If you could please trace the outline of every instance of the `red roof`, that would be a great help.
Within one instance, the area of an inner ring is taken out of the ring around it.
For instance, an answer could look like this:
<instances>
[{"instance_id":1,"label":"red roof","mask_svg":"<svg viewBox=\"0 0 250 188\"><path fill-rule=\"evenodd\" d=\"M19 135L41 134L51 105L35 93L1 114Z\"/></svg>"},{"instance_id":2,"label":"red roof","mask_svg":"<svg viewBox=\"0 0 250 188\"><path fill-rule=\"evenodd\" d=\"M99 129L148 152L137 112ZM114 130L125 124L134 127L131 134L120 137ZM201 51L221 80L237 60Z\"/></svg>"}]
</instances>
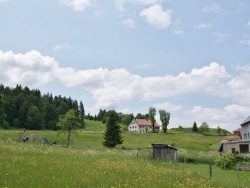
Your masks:
<instances>
[{"instance_id":1,"label":"red roof","mask_svg":"<svg viewBox=\"0 0 250 188\"><path fill-rule=\"evenodd\" d=\"M151 121L150 121L146 119L135 119L135 123L138 125L143 126L147 126L151 127L152 125ZM156 121L155 123L155 127L160 127L160 126Z\"/></svg>"},{"instance_id":2,"label":"red roof","mask_svg":"<svg viewBox=\"0 0 250 188\"><path fill-rule=\"evenodd\" d=\"M241 128L237 128L237 129L232 132L241 132Z\"/></svg>"}]
</instances>

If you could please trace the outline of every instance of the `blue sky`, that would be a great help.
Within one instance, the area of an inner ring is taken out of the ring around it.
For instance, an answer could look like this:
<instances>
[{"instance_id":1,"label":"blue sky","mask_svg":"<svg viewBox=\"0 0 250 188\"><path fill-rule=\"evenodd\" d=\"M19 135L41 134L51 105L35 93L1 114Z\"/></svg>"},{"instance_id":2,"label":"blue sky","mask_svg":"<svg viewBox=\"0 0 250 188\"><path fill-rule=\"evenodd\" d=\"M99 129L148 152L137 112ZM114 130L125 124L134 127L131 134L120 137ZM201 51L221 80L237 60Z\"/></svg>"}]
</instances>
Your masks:
<instances>
[{"instance_id":1,"label":"blue sky","mask_svg":"<svg viewBox=\"0 0 250 188\"><path fill-rule=\"evenodd\" d=\"M13 87L17 84L39 89L44 93L51 92L55 95L60 95L83 101L87 113L93 114L98 113L99 109L113 109L125 113L147 113L149 108L164 109L171 113L171 117L169 127L191 127L195 120L199 126L202 122L207 122L210 127L218 127L225 128L231 131L237 128L240 124L250 113L250 53L250 2L246 0L235 1L231 0L226 1L196 0L185 1L177 0L47 0L40 1L21 0L0 0L0 83Z\"/></svg>"}]
</instances>

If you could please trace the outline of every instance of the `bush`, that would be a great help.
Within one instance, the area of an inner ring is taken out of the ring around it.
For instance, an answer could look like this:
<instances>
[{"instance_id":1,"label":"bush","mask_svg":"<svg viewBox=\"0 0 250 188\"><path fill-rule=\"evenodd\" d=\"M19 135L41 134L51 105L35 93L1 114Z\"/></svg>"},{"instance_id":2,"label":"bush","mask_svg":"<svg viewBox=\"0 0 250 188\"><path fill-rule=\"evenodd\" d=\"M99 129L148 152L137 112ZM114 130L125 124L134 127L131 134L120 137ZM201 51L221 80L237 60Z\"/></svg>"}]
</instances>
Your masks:
<instances>
[{"instance_id":1,"label":"bush","mask_svg":"<svg viewBox=\"0 0 250 188\"><path fill-rule=\"evenodd\" d=\"M215 160L215 164L223 169L231 169L235 166L236 162L236 161L235 157L233 153L228 153L230 152L226 153L223 154Z\"/></svg>"}]
</instances>

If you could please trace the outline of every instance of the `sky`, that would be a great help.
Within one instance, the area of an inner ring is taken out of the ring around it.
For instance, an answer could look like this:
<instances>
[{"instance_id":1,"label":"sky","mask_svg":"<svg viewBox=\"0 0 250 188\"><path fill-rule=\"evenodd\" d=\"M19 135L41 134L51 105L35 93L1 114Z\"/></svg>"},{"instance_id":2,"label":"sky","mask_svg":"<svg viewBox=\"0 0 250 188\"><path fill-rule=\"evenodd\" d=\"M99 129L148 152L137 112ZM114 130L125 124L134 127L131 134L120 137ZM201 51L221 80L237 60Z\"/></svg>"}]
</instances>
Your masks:
<instances>
[{"instance_id":1,"label":"sky","mask_svg":"<svg viewBox=\"0 0 250 188\"><path fill-rule=\"evenodd\" d=\"M157 112L156 118L160 124L158 110L162 109L171 113L169 128L181 126L186 127L192 127L195 121L198 126L204 121L212 128L220 127L233 132L250 114L250 0L229 0L225 1L197 0L92 0L0 0L0 83L6 86L14 87L18 84L34 89L38 89L44 94L49 93L69 97L83 102L86 113L97 114L100 109L112 109L127 114L148 113L150 107L154 107Z\"/></svg>"}]
</instances>

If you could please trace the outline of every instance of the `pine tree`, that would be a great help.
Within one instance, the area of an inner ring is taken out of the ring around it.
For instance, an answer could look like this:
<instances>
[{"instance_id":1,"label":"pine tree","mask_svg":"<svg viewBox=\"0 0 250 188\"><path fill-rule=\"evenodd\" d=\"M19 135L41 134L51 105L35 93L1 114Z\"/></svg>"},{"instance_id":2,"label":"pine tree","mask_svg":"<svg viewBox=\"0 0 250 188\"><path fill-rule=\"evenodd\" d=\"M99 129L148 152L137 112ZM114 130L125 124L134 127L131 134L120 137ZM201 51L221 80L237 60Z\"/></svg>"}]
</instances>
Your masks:
<instances>
[{"instance_id":1,"label":"pine tree","mask_svg":"<svg viewBox=\"0 0 250 188\"><path fill-rule=\"evenodd\" d=\"M104 138L103 145L106 147L110 147L112 148L119 144L122 144L123 142L123 140L121 134L121 128L119 124L118 125L118 120L119 118L117 113L113 110L107 112L106 129L105 133L104 134Z\"/></svg>"},{"instance_id":2,"label":"pine tree","mask_svg":"<svg viewBox=\"0 0 250 188\"><path fill-rule=\"evenodd\" d=\"M192 130L194 132L198 132L198 128L196 122L194 122Z\"/></svg>"},{"instance_id":3,"label":"pine tree","mask_svg":"<svg viewBox=\"0 0 250 188\"><path fill-rule=\"evenodd\" d=\"M3 125L3 124L7 117L6 113L4 112L3 99L2 95L0 95L0 126Z\"/></svg>"}]
</instances>

